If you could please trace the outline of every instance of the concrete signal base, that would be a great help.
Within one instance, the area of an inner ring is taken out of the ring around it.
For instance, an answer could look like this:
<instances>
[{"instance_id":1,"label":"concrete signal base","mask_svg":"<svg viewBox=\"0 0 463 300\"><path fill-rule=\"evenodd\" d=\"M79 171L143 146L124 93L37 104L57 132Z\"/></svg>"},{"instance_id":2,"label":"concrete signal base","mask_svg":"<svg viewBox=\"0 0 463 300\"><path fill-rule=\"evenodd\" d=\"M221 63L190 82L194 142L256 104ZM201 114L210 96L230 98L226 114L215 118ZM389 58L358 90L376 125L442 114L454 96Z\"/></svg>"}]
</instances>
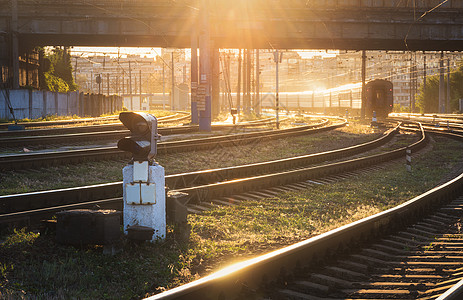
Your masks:
<instances>
[{"instance_id":1,"label":"concrete signal base","mask_svg":"<svg viewBox=\"0 0 463 300\"><path fill-rule=\"evenodd\" d=\"M165 239L166 235L166 210L165 187L165 175L164 168L157 164L141 167L135 162L135 167L131 164L123 168L123 198L124 202L123 213L124 234L128 234L128 228L131 226L145 226L153 229L154 233L151 240L153 242L160 239ZM142 173L147 172L146 176Z\"/></svg>"}]
</instances>

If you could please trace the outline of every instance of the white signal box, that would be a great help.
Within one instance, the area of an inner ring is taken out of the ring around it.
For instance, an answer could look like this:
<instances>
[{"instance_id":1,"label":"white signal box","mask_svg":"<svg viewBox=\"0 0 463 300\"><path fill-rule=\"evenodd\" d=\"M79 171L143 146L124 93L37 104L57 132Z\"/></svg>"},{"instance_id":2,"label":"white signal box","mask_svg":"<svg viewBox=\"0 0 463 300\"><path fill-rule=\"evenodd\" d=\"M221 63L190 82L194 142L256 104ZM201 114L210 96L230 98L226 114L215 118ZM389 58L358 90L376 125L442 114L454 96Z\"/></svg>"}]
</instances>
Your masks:
<instances>
[{"instance_id":1,"label":"white signal box","mask_svg":"<svg viewBox=\"0 0 463 300\"><path fill-rule=\"evenodd\" d=\"M148 161L136 162L136 160L133 164L133 182L148 182L149 164L149 162Z\"/></svg>"},{"instance_id":2,"label":"white signal box","mask_svg":"<svg viewBox=\"0 0 463 300\"><path fill-rule=\"evenodd\" d=\"M156 204L156 185L153 183L138 183L130 183L126 184L126 203L132 205L143 205Z\"/></svg>"}]
</instances>

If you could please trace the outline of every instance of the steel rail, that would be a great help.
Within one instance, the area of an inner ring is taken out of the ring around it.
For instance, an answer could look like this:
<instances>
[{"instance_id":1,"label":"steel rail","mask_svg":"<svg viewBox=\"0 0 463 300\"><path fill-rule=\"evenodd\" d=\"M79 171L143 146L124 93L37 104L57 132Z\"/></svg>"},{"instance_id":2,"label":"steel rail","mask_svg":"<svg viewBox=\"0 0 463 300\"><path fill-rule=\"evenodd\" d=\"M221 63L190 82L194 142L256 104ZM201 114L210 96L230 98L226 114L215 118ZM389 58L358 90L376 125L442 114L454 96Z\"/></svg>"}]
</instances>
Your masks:
<instances>
[{"instance_id":1,"label":"steel rail","mask_svg":"<svg viewBox=\"0 0 463 300\"><path fill-rule=\"evenodd\" d=\"M45 128L40 129L18 130L12 131L0 130L0 138L18 137L41 136L79 133L100 132L119 130L126 130L126 127L118 121L116 123L82 126L65 127ZM241 122L235 125L231 124L213 124L213 129L236 127L242 126L243 127L248 127L268 125L274 124L276 122L272 116L271 118L267 118L253 121ZM163 125L188 119L191 116L182 114L179 116L175 115L158 118L158 125ZM190 124L189 126L197 127L199 126ZM158 128L163 130L163 127Z\"/></svg>"},{"instance_id":2,"label":"steel rail","mask_svg":"<svg viewBox=\"0 0 463 300\"><path fill-rule=\"evenodd\" d=\"M410 149L413 151L417 151L423 148L428 142L427 136L422 128L420 129L421 139L409 146L387 152L359 158L312 167L301 168L294 170L287 171L233 180L200 186L177 189L180 192L187 193L189 196L187 203L198 203L212 200L212 199L253 190L263 189L268 187L288 184L294 182L300 182L317 178L350 171L370 166L401 157L405 157L406 150Z\"/></svg>"},{"instance_id":3,"label":"steel rail","mask_svg":"<svg viewBox=\"0 0 463 300\"><path fill-rule=\"evenodd\" d=\"M254 291L271 286L274 281L279 280L287 281L291 276L294 269L301 269L303 262L319 261L326 254L333 253L333 249L339 249L347 245L366 238L375 236L387 229L400 229L403 224L414 219L426 211L433 210L441 202L447 201L454 195L463 192L463 174L452 181L421 195L397 207L342 227L321 235L250 260L232 266L202 279L149 298L150 300L159 299L245 299L253 296ZM423 144L426 138L421 129L423 135L421 140L412 145L416 152L419 144ZM112 202L112 205L121 205L121 198L116 198L103 201ZM66 209L81 207L87 203L79 203L65 206ZM99 205L99 201L93 201L90 205ZM17 217L21 218L27 212L21 212ZM33 213L40 214L40 208ZM448 136L448 134L440 133L440 135ZM454 136L461 140L462 136ZM461 290L453 293L461 294ZM459 299L457 297L448 299Z\"/></svg>"},{"instance_id":4,"label":"steel rail","mask_svg":"<svg viewBox=\"0 0 463 300\"><path fill-rule=\"evenodd\" d=\"M460 300L463 294L463 279L461 280L451 288L444 293L435 300Z\"/></svg>"},{"instance_id":5,"label":"steel rail","mask_svg":"<svg viewBox=\"0 0 463 300\"><path fill-rule=\"evenodd\" d=\"M203 278L151 297L145 298L150 300L171 299L242 299L255 296L257 291L271 287L275 281L289 281L294 271L299 270L312 262L321 260L336 249L341 249L347 245L354 244L358 241L372 238L387 231L396 230L429 212L463 192L463 174L444 184L393 208L314 237L269 253L231 266Z\"/></svg>"},{"instance_id":6,"label":"steel rail","mask_svg":"<svg viewBox=\"0 0 463 300\"><path fill-rule=\"evenodd\" d=\"M218 136L205 138L166 142L158 143L158 154L162 154L186 151L190 151L210 149L219 145L224 146L249 143L263 138L267 139L288 137L330 130L347 125L345 120L341 124L327 125L329 121L325 120L316 124L279 130L270 130L232 135ZM96 148L76 150L35 153L29 153L0 156L0 170L12 170L43 167L55 164L76 163L88 160L103 160L121 158L129 158L129 154L121 151L116 147L104 147L100 148Z\"/></svg>"},{"instance_id":7,"label":"steel rail","mask_svg":"<svg viewBox=\"0 0 463 300\"><path fill-rule=\"evenodd\" d=\"M398 131L400 125L388 131L381 137L372 141L344 148L328 151L275 160L237 166L206 170L170 175L166 181L166 185L171 189L179 189L196 185L247 177L267 173L272 173L284 170L299 168L312 164L319 163L325 161L340 159L367 151L378 147L390 141Z\"/></svg>"},{"instance_id":8,"label":"steel rail","mask_svg":"<svg viewBox=\"0 0 463 300\"><path fill-rule=\"evenodd\" d=\"M130 135L130 131L125 128L122 124L118 124L119 130L114 129L106 131L78 133L58 134L53 135L35 136L12 137L4 138L0 138L0 147L23 147L39 145L44 145L86 142L91 141L114 140L120 139ZM188 133L198 131L199 127L197 126L181 126L177 127L160 127L158 130L159 134L163 135L180 134Z\"/></svg>"},{"instance_id":9,"label":"steel rail","mask_svg":"<svg viewBox=\"0 0 463 300\"><path fill-rule=\"evenodd\" d=\"M34 122L20 122L16 124L14 123L0 123L0 129L3 130L7 130L9 125L20 125L26 127L24 128L34 127L57 126L69 125L86 123L93 122L103 122L117 120L117 116L108 116L110 117L88 118L77 119L65 120L46 121Z\"/></svg>"},{"instance_id":10,"label":"steel rail","mask_svg":"<svg viewBox=\"0 0 463 300\"><path fill-rule=\"evenodd\" d=\"M266 173L297 168L322 161L339 159L373 149L382 145L391 140L397 131L398 126L388 132L378 139L358 145L330 151L288 158L265 162L224 168L169 175L166 176L166 186L171 190L220 181L226 181ZM4 196L0 196L0 207L2 212L12 213L17 211L34 209L38 209L49 205L53 206L78 202L84 199L91 201L107 197L122 196L122 182L111 183L48 191L44 191Z\"/></svg>"},{"instance_id":11,"label":"steel rail","mask_svg":"<svg viewBox=\"0 0 463 300\"><path fill-rule=\"evenodd\" d=\"M7 130L8 126L13 125L19 125L23 126L27 128L31 127L32 128L38 127L57 126L70 125L83 124L93 122L98 122L115 121L119 124L118 116L109 116L105 117L85 118L78 119L62 120L49 121L31 122L20 122L16 124L14 123L0 123L0 130ZM164 122L168 122L172 119L184 120L189 117L189 114L185 112L177 112L179 113L157 118L160 123ZM184 115L187 114L187 116Z\"/></svg>"},{"instance_id":12,"label":"steel rail","mask_svg":"<svg viewBox=\"0 0 463 300\"><path fill-rule=\"evenodd\" d=\"M42 129L22 131L0 131L0 147L25 147L37 145L48 145L52 144L65 143L99 140L114 140L122 138L129 135L130 131L126 129L126 127L120 123L110 124L62 128ZM223 130L229 128L250 127L274 124L273 118L267 119L241 123L236 125L230 124L221 124L212 126L212 130ZM198 131L199 129L198 125L189 125L187 126L165 127L159 127L158 131L160 135L180 134ZM170 122L170 118L169 120L160 124L166 124ZM188 118L190 116L182 116L181 119Z\"/></svg>"},{"instance_id":13,"label":"steel rail","mask_svg":"<svg viewBox=\"0 0 463 300\"><path fill-rule=\"evenodd\" d=\"M122 195L122 181L117 182L79 187L27 193L12 195L0 196L0 212L7 213L46 207L49 203L69 204L81 201L84 199L90 201ZM171 188L182 186L189 186L195 183L195 178L204 183L206 179L214 183L218 177L225 178L233 178L244 175L242 169L247 169L246 173L252 172L249 169L256 168L260 168L255 172L262 172L265 167L265 162L254 166L231 167L226 169L208 170L204 172L205 176L198 175L199 172L186 173L166 176L166 185ZM328 158L333 157L333 153L339 153L338 157L344 156L344 152L340 149L317 154L310 155L270 162L269 166L280 164L279 168L284 168L284 164L288 167L304 163L308 164L311 158L313 162L318 161L318 156ZM372 147L381 145L391 138L395 131L391 131L390 133L374 141L360 145L346 148L347 153L352 153L353 149L358 149L358 152ZM267 171L271 171L276 167L270 167Z\"/></svg>"}]
</instances>

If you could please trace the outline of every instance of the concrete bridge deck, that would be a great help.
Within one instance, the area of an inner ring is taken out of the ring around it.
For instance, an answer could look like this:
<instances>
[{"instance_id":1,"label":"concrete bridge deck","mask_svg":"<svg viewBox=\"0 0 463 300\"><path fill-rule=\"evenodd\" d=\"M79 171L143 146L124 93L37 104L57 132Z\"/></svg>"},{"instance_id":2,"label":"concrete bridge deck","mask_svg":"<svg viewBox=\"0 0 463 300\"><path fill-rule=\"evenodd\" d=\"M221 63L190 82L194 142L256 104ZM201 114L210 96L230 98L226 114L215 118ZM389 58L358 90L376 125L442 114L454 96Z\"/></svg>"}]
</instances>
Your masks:
<instances>
[{"instance_id":1,"label":"concrete bridge deck","mask_svg":"<svg viewBox=\"0 0 463 300\"><path fill-rule=\"evenodd\" d=\"M463 0L264 0L209 0L211 35L216 47L227 48L338 49L353 50L463 50ZM160 0L152 1L130 0L0 0L0 38L7 39L12 30L17 32L20 47L30 47L38 45L113 46L190 47L191 32L198 22L201 0ZM11 9L12 1L17 1L17 10ZM17 27L15 22L14 11L17 11Z\"/></svg>"}]
</instances>

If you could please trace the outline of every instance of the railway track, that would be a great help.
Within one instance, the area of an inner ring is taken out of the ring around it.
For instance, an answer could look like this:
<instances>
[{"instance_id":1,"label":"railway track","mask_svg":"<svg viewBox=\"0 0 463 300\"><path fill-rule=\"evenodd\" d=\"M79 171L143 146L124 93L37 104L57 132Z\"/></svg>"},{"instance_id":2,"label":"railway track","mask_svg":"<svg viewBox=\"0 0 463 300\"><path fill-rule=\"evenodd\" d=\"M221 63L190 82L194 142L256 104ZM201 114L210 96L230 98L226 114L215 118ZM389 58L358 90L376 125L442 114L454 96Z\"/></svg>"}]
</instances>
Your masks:
<instances>
[{"instance_id":1,"label":"railway track","mask_svg":"<svg viewBox=\"0 0 463 300\"><path fill-rule=\"evenodd\" d=\"M454 294L444 299L457 299L463 285L462 252L461 214L463 207L463 174L445 184L392 209L358 221L321 235L233 266L194 282L154 296L148 299L355 299L436 299L453 287ZM255 181L243 190L250 198L283 191L322 182L316 178L344 174L351 174L363 166L367 168L395 157L404 157L405 147L392 151L325 165L255 177L265 178L263 183ZM205 197L204 185L195 187L203 191L198 193L199 204L193 201L187 205L190 210L196 205L230 205L226 198L245 199L246 196L231 197L221 196L212 187L211 194ZM89 203L69 204L54 208L58 210L96 205L103 207L121 204L121 198L111 198L107 197L103 200L96 200ZM410 146L415 152L426 144L426 137L423 133L420 141ZM100 193L111 194L115 184L100 185ZM294 175L300 171L307 174L293 177L292 182L284 186L287 179L282 178ZM81 200L92 195L91 186L87 191L80 194ZM231 194L242 194L242 190L232 188ZM42 192L48 202L55 197ZM265 188L267 192L256 191L256 186ZM280 181L269 181L270 177L283 179ZM33 212L39 215L43 209L38 208ZM195 182L201 182L195 173ZM234 180L228 180L233 187ZM439 135L449 136L446 132ZM272 193L268 186L273 186Z\"/></svg>"},{"instance_id":2,"label":"railway track","mask_svg":"<svg viewBox=\"0 0 463 300\"><path fill-rule=\"evenodd\" d=\"M398 206L331 231L249 260L231 266L209 276L146 299L152 300L168 299L329 299L461 299L463 290L463 237L462 232L463 186L463 174L454 179Z\"/></svg>"},{"instance_id":3,"label":"railway track","mask_svg":"<svg viewBox=\"0 0 463 300\"><path fill-rule=\"evenodd\" d=\"M424 127L430 130L443 131L463 131L463 116L455 115L414 115L408 116L395 114L391 117L387 119L400 122L405 121L410 121L410 120L422 123Z\"/></svg>"},{"instance_id":4,"label":"railway track","mask_svg":"<svg viewBox=\"0 0 463 300\"><path fill-rule=\"evenodd\" d=\"M36 128L56 126L75 125L88 123L101 122L110 122L117 121L117 116L107 116L109 117L86 118L66 120L47 121L37 122L20 122L16 124L14 123L0 123L0 130L7 130L9 125L18 125L23 126L26 128Z\"/></svg>"},{"instance_id":5,"label":"railway track","mask_svg":"<svg viewBox=\"0 0 463 300\"><path fill-rule=\"evenodd\" d=\"M118 120L118 116L106 116L108 117L85 118L65 120L48 121L36 122L20 122L16 124L14 123L0 123L0 136L5 134L5 136L10 135L24 134L26 131L14 131L11 133L7 133L8 126L13 125L20 125L26 128L48 128L54 126L64 126L69 125L76 126L80 126L88 124L103 123L111 122L116 124L106 124L109 125L114 125L115 126L120 123ZM190 114L186 112L179 112L174 114L158 118L160 123L165 122L181 121L189 118ZM28 132L33 130L25 130Z\"/></svg>"},{"instance_id":6,"label":"railway track","mask_svg":"<svg viewBox=\"0 0 463 300\"><path fill-rule=\"evenodd\" d=\"M280 130L271 130L231 135L217 136L205 138L177 141L163 142L157 143L157 150L158 154L172 153L186 151L195 151L209 149L219 146L226 146L256 142L262 139L270 139L287 137L308 134L330 130L344 126L347 124L345 120L329 126L329 120L323 120L318 123ZM129 154L119 150L116 146L111 147L106 147L75 150L34 153L28 153L0 156L0 170L12 170L36 168L44 167L52 165L57 165L73 163L79 163L85 161L105 160L112 159L129 158Z\"/></svg>"},{"instance_id":7,"label":"railway track","mask_svg":"<svg viewBox=\"0 0 463 300\"><path fill-rule=\"evenodd\" d=\"M279 186L291 183L311 180L329 175L343 173L366 167L404 155L405 148L364 157L317 166L310 165L331 160L343 159L347 156L361 153L378 147L391 140L397 131L398 127L378 139L370 142L342 149L267 162L233 167L180 174L166 176L166 185L173 191L185 193L183 197L177 199L174 192L168 200L168 214L174 220L184 218L186 213L198 212L203 205L207 206L214 202L216 203L227 202L226 196L273 186ZM97 204L103 207L112 206L121 209L122 182L116 182L91 186L5 196L0 196L0 208L4 214L0 216L0 223L6 224L16 220L38 220L55 212L64 209L93 206ZM422 132L421 140L410 147L416 151L425 145L426 140Z\"/></svg>"},{"instance_id":8,"label":"railway track","mask_svg":"<svg viewBox=\"0 0 463 300\"><path fill-rule=\"evenodd\" d=\"M124 137L130 135L130 131L125 128L121 123L113 123L115 124L97 125L81 127L61 128L30 130L22 132L20 131L8 131L0 132L0 148L5 149L11 149L41 145L45 145L49 148L57 145L73 143L79 144L91 142L98 142L111 140L115 141ZM273 117L266 119L249 122L245 122L235 125L229 125L225 124L212 126L213 130L223 130L229 128L243 128L248 127L270 125L275 122ZM158 127L158 133L162 135L184 134L199 131L198 125L185 125L187 126L165 127ZM169 118L159 124L168 124L173 118ZM190 118L189 116L181 115L180 119Z\"/></svg>"},{"instance_id":9,"label":"railway track","mask_svg":"<svg viewBox=\"0 0 463 300\"><path fill-rule=\"evenodd\" d=\"M107 141L111 140L115 141L122 138L130 135L130 131L124 128L117 130L111 130L95 132L77 133L60 134L40 136L14 137L0 138L0 147L3 149L12 149L26 147L30 148L34 146L45 145L48 147L59 145L67 145L71 143L81 144L85 143ZM198 126L182 126L178 127L164 127L157 129L160 135L183 134L198 131Z\"/></svg>"},{"instance_id":10,"label":"railway track","mask_svg":"<svg viewBox=\"0 0 463 300\"><path fill-rule=\"evenodd\" d=\"M65 127L41 129L36 129L20 131L0 131L0 148L7 149L12 149L20 147L29 147L39 145L53 145L71 143L79 143L95 141L120 139L130 134L130 131L125 128L117 119L116 123L97 125L70 127ZM177 127L163 127L159 128L159 133L165 135L182 133L186 133L198 130L198 126L179 126ZM178 122L189 118L189 114L177 114L159 118L159 124L168 124L174 122Z\"/></svg>"},{"instance_id":11,"label":"railway track","mask_svg":"<svg viewBox=\"0 0 463 300\"><path fill-rule=\"evenodd\" d=\"M95 125L95 124L88 125L90 122L70 124L75 126L57 127L49 128L49 126L43 125L41 126L46 128L36 129L16 130L10 131L4 130L0 130L0 139L15 138L25 137L58 135L73 134L81 134L93 132L104 132L122 130L126 130L125 126L116 118L112 117L111 119L111 123L99 124ZM181 113L177 113L175 114L158 118L158 123L160 126L171 123L178 122L189 119L189 114ZM45 122L40 122L40 124L45 124L50 121ZM22 123L26 125L30 123Z\"/></svg>"}]
</instances>

